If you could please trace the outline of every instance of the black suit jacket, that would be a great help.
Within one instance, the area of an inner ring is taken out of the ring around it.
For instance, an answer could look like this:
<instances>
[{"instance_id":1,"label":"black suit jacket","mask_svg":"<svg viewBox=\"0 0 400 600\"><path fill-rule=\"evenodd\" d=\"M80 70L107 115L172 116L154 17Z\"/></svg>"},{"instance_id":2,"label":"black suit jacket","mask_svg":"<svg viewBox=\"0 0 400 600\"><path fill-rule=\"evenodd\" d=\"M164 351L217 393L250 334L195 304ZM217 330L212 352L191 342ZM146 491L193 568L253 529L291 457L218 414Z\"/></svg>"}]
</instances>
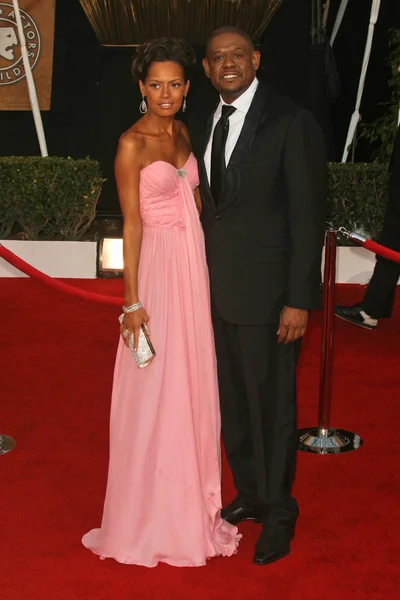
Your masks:
<instances>
[{"instance_id":1,"label":"black suit jacket","mask_svg":"<svg viewBox=\"0 0 400 600\"><path fill-rule=\"evenodd\" d=\"M203 158L211 132L213 115L209 118L204 137L202 154L199 158L200 184L203 209L201 217L205 236L213 309L221 318L232 323L253 325L270 323L276 320L282 307L286 305L307 310L320 308L321 286L321 254L325 231L327 168L324 144L321 132L312 114L263 85L259 84L227 168L226 177L218 207L216 207L210 189Z\"/></svg>"}]
</instances>

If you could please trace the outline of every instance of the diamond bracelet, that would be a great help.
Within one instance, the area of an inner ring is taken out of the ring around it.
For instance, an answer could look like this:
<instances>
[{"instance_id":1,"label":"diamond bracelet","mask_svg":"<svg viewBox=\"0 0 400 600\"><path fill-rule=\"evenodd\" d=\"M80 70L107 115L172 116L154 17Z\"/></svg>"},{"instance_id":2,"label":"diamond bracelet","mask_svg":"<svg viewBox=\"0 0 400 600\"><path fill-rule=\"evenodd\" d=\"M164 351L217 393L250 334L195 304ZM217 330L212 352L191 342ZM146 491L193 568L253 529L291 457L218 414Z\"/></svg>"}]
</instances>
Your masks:
<instances>
[{"instance_id":1,"label":"diamond bracelet","mask_svg":"<svg viewBox=\"0 0 400 600\"><path fill-rule=\"evenodd\" d=\"M135 312L142 308L142 304L139 302L128 306L123 306L122 309L125 314Z\"/></svg>"}]
</instances>

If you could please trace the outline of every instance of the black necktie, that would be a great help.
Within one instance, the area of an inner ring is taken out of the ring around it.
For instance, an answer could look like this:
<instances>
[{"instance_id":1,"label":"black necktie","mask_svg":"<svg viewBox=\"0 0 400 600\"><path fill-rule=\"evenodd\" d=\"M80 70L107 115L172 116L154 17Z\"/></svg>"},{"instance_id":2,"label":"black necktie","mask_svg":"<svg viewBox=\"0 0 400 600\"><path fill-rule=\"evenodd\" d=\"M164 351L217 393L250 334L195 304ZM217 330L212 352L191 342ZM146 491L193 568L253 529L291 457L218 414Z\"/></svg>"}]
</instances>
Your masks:
<instances>
[{"instance_id":1,"label":"black necktie","mask_svg":"<svg viewBox=\"0 0 400 600\"><path fill-rule=\"evenodd\" d=\"M222 105L222 114L215 127L212 141L211 164L210 185L215 204L218 205L224 179L226 167L225 160L225 148L229 130L229 116L235 112L236 108L228 105Z\"/></svg>"}]
</instances>

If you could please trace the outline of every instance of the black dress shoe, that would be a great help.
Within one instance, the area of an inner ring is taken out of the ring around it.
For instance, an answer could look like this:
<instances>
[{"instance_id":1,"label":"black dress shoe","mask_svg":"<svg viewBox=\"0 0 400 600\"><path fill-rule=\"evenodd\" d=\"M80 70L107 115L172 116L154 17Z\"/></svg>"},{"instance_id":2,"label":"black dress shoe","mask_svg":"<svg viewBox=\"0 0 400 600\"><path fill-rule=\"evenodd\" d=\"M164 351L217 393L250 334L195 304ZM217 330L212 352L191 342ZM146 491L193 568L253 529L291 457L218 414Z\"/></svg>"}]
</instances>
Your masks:
<instances>
[{"instance_id":1,"label":"black dress shoe","mask_svg":"<svg viewBox=\"0 0 400 600\"><path fill-rule=\"evenodd\" d=\"M358 304L347 306L335 305L334 314L340 318L351 323L359 326L366 329L373 330L377 328L378 323L378 319L372 317L363 311L361 306Z\"/></svg>"},{"instance_id":2,"label":"black dress shoe","mask_svg":"<svg viewBox=\"0 0 400 600\"><path fill-rule=\"evenodd\" d=\"M288 540L287 543L282 545L277 548L265 552L261 551L255 551L253 562L257 565L266 565L276 561L287 556L290 552L290 543Z\"/></svg>"},{"instance_id":3,"label":"black dress shoe","mask_svg":"<svg viewBox=\"0 0 400 600\"><path fill-rule=\"evenodd\" d=\"M221 510L221 518L233 525L246 520L252 520L258 523L262 522L261 521L261 517L258 511L253 507L249 507L244 505L239 502L234 500L231 504Z\"/></svg>"},{"instance_id":4,"label":"black dress shoe","mask_svg":"<svg viewBox=\"0 0 400 600\"><path fill-rule=\"evenodd\" d=\"M287 529L279 529L264 527L261 535L256 545L253 562L257 565L265 565L276 561L286 556L290 553L290 542L294 536L294 526Z\"/></svg>"}]
</instances>

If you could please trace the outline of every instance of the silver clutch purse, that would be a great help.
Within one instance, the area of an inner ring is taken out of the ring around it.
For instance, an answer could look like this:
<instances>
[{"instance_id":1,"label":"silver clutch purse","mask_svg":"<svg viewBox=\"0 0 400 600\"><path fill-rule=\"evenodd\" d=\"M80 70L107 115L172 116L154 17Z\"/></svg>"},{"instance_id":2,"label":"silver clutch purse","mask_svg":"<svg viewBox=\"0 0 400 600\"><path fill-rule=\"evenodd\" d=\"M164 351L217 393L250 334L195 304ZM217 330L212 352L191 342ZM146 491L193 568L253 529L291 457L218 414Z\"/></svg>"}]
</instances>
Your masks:
<instances>
[{"instance_id":1,"label":"silver clutch purse","mask_svg":"<svg viewBox=\"0 0 400 600\"><path fill-rule=\"evenodd\" d=\"M149 365L155 356L156 354L153 346L150 339L147 326L143 323L140 331L137 351L134 350L134 333L130 334L128 339L129 345L135 360L139 368L143 368ZM121 315L119 319L121 324L123 320L123 315Z\"/></svg>"}]
</instances>

